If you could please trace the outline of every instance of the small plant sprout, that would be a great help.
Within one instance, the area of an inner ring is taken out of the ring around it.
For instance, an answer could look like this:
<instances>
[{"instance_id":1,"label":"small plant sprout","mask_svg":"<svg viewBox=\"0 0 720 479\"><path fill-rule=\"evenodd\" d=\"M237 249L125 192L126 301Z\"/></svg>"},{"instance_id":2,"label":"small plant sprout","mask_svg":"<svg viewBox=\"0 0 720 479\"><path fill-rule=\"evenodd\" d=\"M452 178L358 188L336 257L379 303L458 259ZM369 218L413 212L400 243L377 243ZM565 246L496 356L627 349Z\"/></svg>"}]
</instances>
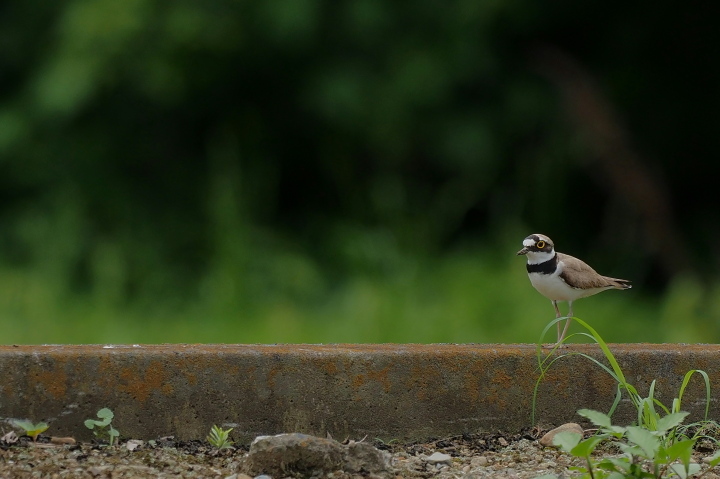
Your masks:
<instances>
[{"instance_id":1,"label":"small plant sprout","mask_svg":"<svg viewBox=\"0 0 720 479\"><path fill-rule=\"evenodd\" d=\"M120 435L119 431L112 426L111 422L114 417L114 413L108 408L102 408L96 413L99 420L91 419L87 419L84 423L87 428L93 431L93 434L97 437L102 438L107 437L109 446L112 447L115 442Z\"/></svg>"},{"instance_id":2,"label":"small plant sprout","mask_svg":"<svg viewBox=\"0 0 720 479\"><path fill-rule=\"evenodd\" d=\"M40 422L35 425L32 421L26 420L16 420L11 423L15 426L24 430L26 435L36 441L38 436L49 428L48 424L44 422Z\"/></svg>"},{"instance_id":3,"label":"small plant sprout","mask_svg":"<svg viewBox=\"0 0 720 479\"><path fill-rule=\"evenodd\" d=\"M225 430L220 427L213 425L209 434L206 439L213 446L220 450L224 449L231 448L233 443L229 438L229 433L234 429L232 428Z\"/></svg>"}]
</instances>

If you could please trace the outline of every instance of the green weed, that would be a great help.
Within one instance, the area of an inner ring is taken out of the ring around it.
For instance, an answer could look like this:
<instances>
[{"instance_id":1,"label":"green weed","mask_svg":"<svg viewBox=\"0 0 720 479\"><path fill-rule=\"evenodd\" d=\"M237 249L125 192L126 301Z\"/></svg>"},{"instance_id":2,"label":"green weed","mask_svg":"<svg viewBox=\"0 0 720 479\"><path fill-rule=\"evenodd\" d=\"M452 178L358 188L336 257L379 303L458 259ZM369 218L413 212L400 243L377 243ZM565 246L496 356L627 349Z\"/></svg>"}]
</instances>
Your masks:
<instances>
[{"instance_id":1,"label":"green weed","mask_svg":"<svg viewBox=\"0 0 720 479\"><path fill-rule=\"evenodd\" d=\"M233 441L229 440L229 433L234 429L232 428L225 430L220 427L216 425L213 425L209 434L206 439L212 446L220 450L230 448L232 447Z\"/></svg>"},{"instance_id":2,"label":"green weed","mask_svg":"<svg viewBox=\"0 0 720 479\"><path fill-rule=\"evenodd\" d=\"M612 376L618 384L613 404L607 414L583 408L577 412L598 427L598 433L583 441L581 435L569 432L559 433L553 442L565 452L585 459L587 466L579 469L582 478L600 479L653 478L675 477L686 478L700 471L700 466L691 461L692 449L698 439L705 436L706 429L716 429L717 424L707 420L710 402L710 384L708 374L701 370L690 370L685 374L677 395L669 408L655 397L655 379L651 382L647 396L643 397L632 384L628 383L622 370L607 344L593 327L578 318L572 318L589 332L574 333L570 336L583 336L598 344L610 366L584 353L570 352L553 356L561 345L556 345L548 355L543 356L541 344L548 331L558 322L567 318L560 318L550 322L543 331L538 346L538 362L540 374L534 389L532 419L534 424L538 387L550 367L557 361L572 355L578 355L591 361ZM704 421L689 426L681 425L688 413L681 411L683 395L694 373L700 374L704 380L706 395ZM628 396L637 413L636 425L623 427L612 424L611 417L624 394ZM594 461L591 456L597 446L606 441L617 446L624 454L620 457L612 457ZM720 462L720 450L708 460L712 467Z\"/></svg>"},{"instance_id":3,"label":"green weed","mask_svg":"<svg viewBox=\"0 0 720 479\"><path fill-rule=\"evenodd\" d=\"M28 437L32 437L33 441L37 441L38 436L49 428L48 424L44 422L40 422L36 424L29 420L15 420L11 422L15 426L22 429Z\"/></svg>"},{"instance_id":4,"label":"green weed","mask_svg":"<svg viewBox=\"0 0 720 479\"><path fill-rule=\"evenodd\" d=\"M585 460L587 466L574 469L580 473L580 479L598 479L667 478L672 477L687 478L700 472L700 465L692 461L691 457L696 438L678 438L673 435L688 413L672 413L659 418L656 430L652 431L640 426L620 427L611 423L610 416L593 410L583 409L577 412L598 427L597 433L584 441L581 434L570 432L559 433L552 442L562 450ZM597 446L604 442L615 444L623 455L595 460L591 457ZM710 467L720 464L720 450L707 460Z\"/></svg>"},{"instance_id":5,"label":"green weed","mask_svg":"<svg viewBox=\"0 0 720 479\"><path fill-rule=\"evenodd\" d=\"M84 423L87 428L93 431L93 433L96 437L103 438L107 438L109 447L112 447L120 434L118 430L114 428L111 423L114 418L114 414L109 408L102 408L96 413L99 420L91 419L87 419Z\"/></svg>"}]
</instances>

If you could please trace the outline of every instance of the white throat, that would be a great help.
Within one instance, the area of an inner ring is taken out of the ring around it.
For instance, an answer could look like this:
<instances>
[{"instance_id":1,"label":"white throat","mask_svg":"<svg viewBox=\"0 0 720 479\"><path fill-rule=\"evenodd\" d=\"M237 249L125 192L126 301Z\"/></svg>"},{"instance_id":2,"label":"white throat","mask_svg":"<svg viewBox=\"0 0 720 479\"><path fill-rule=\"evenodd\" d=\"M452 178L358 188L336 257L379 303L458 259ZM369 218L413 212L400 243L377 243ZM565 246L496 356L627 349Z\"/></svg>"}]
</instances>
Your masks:
<instances>
[{"instance_id":1,"label":"white throat","mask_svg":"<svg viewBox=\"0 0 720 479\"><path fill-rule=\"evenodd\" d=\"M549 252L540 251L538 252L533 252L531 251L526 254L528 264L538 264L543 263L552 259L555 255L555 251Z\"/></svg>"}]
</instances>

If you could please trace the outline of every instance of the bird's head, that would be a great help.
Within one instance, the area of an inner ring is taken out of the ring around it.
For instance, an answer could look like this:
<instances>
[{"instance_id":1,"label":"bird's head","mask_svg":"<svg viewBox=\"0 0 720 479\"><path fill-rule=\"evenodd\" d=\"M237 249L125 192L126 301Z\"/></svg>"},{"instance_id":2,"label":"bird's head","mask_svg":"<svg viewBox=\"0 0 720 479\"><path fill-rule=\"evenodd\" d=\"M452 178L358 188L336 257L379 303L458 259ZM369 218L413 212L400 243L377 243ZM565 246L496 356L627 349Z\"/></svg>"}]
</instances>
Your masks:
<instances>
[{"instance_id":1,"label":"bird's head","mask_svg":"<svg viewBox=\"0 0 720 479\"><path fill-rule=\"evenodd\" d=\"M527 255L529 263L540 263L548 260L552 258L554 254L554 245L551 239L545 235L541 234L532 234L523 239L523 248L517 252L517 255Z\"/></svg>"}]
</instances>

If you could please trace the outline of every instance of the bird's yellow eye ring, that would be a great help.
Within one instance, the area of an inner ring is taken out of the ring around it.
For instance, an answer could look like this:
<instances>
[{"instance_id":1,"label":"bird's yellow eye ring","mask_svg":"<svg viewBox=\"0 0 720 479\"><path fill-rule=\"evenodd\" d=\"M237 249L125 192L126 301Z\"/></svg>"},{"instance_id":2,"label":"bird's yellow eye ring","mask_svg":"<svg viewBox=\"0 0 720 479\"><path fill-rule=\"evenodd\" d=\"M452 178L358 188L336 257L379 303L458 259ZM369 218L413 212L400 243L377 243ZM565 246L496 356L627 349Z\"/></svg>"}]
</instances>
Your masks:
<instances>
[{"instance_id":1,"label":"bird's yellow eye ring","mask_svg":"<svg viewBox=\"0 0 720 479\"><path fill-rule=\"evenodd\" d=\"M541 240L536 243L536 247L539 249L543 249L545 247L546 243L542 240Z\"/></svg>"}]
</instances>

